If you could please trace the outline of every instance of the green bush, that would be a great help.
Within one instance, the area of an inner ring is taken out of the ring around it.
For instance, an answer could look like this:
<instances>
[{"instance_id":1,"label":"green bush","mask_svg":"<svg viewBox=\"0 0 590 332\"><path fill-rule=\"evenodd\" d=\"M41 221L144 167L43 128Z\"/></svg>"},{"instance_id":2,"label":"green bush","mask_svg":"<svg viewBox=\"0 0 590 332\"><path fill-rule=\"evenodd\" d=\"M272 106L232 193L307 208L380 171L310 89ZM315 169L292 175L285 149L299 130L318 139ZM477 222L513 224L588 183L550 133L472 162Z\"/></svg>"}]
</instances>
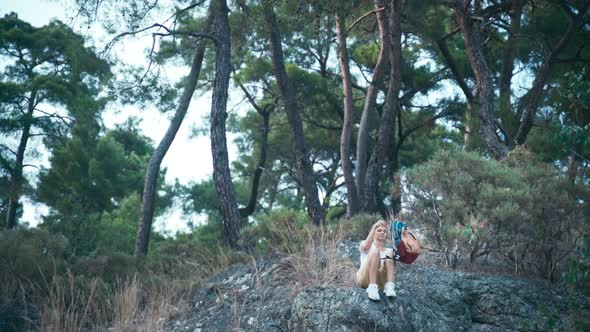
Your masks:
<instances>
[{"instance_id":1,"label":"green bush","mask_svg":"<svg viewBox=\"0 0 590 332\"><path fill-rule=\"evenodd\" d=\"M584 244L578 248L579 256L575 257L570 260L569 269L563 273L563 277L564 281L571 285L576 286L583 286L587 285L590 281L590 235L586 235L585 238Z\"/></svg>"},{"instance_id":2,"label":"green bush","mask_svg":"<svg viewBox=\"0 0 590 332\"><path fill-rule=\"evenodd\" d=\"M35 317L38 313L38 308L30 305L28 297L31 293L36 292L50 282L54 275L61 273L65 270L64 254L67 244L66 239L60 235L54 235L44 230L36 229L20 229L16 230L6 230L0 231L0 286L0 331L15 331L24 330L27 323L24 317Z\"/></svg>"},{"instance_id":3,"label":"green bush","mask_svg":"<svg viewBox=\"0 0 590 332\"><path fill-rule=\"evenodd\" d=\"M67 245L67 241L63 236L51 234L45 230L37 229L19 229L17 230L5 230L0 233L0 277L0 284L2 284L2 292L9 291L5 286L14 280L25 281L36 283L42 283L45 278L49 278L55 274L63 272L64 266L64 253Z\"/></svg>"},{"instance_id":4,"label":"green bush","mask_svg":"<svg viewBox=\"0 0 590 332\"><path fill-rule=\"evenodd\" d=\"M146 272L145 264L142 259L138 259L134 256L114 253L116 254L104 255L93 257L80 257L75 259L71 264L71 272L75 275L90 278L97 278L109 284L113 284L119 281L130 279L136 274Z\"/></svg>"},{"instance_id":5,"label":"green bush","mask_svg":"<svg viewBox=\"0 0 590 332\"><path fill-rule=\"evenodd\" d=\"M532 155L521 148L515 150L502 162L486 159L476 154L460 150L440 151L428 162L408 170L405 183L407 205L413 219L419 223L428 240L438 250L443 252L445 263L454 267L463 260L472 265L480 256L491 256L502 261L516 272L532 273L553 280L567 255L578 245L577 240L588 229L588 190L582 187L574 187L551 166L536 161Z\"/></svg>"},{"instance_id":6,"label":"green bush","mask_svg":"<svg viewBox=\"0 0 590 332\"><path fill-rule=\"evenodd\" d=\"M408 205L412 218L423 226L425 234L445 255L446 263L455 267L459 260L468 256L471 261L502 244L504 234L498 232L503 229L514 229L528 217L521 212L526 209L528 190L525 182L510 168L495 161L484 159L478 155L460 150L439 151L432 160L409 170L407 174L407 197L412 197Z\"/></svg>"}]
</instances>

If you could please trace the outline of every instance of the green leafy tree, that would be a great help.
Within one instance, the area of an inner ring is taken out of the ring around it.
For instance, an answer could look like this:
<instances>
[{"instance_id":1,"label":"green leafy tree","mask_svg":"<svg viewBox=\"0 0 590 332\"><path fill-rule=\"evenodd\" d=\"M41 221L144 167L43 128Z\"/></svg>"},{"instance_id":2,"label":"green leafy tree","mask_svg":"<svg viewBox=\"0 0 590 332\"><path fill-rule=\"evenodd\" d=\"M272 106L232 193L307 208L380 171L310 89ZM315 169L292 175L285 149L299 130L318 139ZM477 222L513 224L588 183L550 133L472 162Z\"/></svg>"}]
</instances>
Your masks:
<instances>
[{"instance_id":1,"label":"green leafy tree","mask_svg":"<svg viewBox=\"0 0 590 332\"><path fill-rule=\"evenodd\" d=\"M564 58L574 62L584 59L587 54L583 48L575 46L588 38L588 31L580 28L588 23L589 2L565 1L536 3L521 1L508 2L464 1L457 0L447 4L452 8L462 35L470 64L474 74L477 91L478 115L480 122L480 133L490 153L497 158L502 158L515 146L524 144L533 126L538 111L546 102L546 86L553 80ZM523 66L531 71L533 79L530 87L524 93L520 92L517 102L511 104L511 97L513 93L514 66L517 60L523 60ZM542 39L543 43L527 43L531 48L522 53L520 59L515 55L522 38L526 38L536 41ZM498 28L493 28L495 22L503 20L508 15L509 23ZM497 43L485 44L488 39L505 40L503 48ZM499 107L495 107L497 86L500 93ZM492 61L493 57L501 58L502 62Z\"/></svg>"},{"instance_id":2,"label":"green leafy tree","mask_svg":"<svg viewBox=\"0 0 590 332\"><path fill-rule=\"evenodd\" d=\"M132 208L133 199L142 192L144 170L153 150L152 142L138 131L136 122L131 121L114 129L101 136L97 126L78 124L74 127L72 137L63 141L53 149L53 154L50 160L50 167L41 171L37 194L37 199L52 208L41 226L63 234L71 240L71 249L81 254L88 254L96 251L100 246L104 246L105 236L115 238L113 232L125 239L131 234L118 232L126 228L120 224L124 221L128 227L136 227L138 221L124 218L136 215L139 210L139 204ZM171 201L161 196L158 200L158 211L162 211ZM130 243L117 243L112 249L121 250ZM106 242L113 244L115 240Z\"/></svg>"},{"instance_id":3,"label":"green leafy tree","mask_svg":"<svg viewBox=\"0 0 590 332\"><path fill-rule=\"evenodd\" d=\"M109 77L109 65L97 57L93 49L85 46L84 39L60 21L53 21L44 27L36 28L18 18L17 14L11 13L0 19L0 56L6 63L0 74L0 134L3 142L0 146L0 156L3 178L7 185L3 199L5 203L5 220L7 228L14 228L17 223L17 209L27 181L23 171L28 164L26 160L32 152L29 144L34 137L44 137L43 142L48 144L57 137L66 135L73 122L96 117L103 103L96 99L102 83ZM49 105L57 108L52 111Z\"/></svg>"}]
</instances>

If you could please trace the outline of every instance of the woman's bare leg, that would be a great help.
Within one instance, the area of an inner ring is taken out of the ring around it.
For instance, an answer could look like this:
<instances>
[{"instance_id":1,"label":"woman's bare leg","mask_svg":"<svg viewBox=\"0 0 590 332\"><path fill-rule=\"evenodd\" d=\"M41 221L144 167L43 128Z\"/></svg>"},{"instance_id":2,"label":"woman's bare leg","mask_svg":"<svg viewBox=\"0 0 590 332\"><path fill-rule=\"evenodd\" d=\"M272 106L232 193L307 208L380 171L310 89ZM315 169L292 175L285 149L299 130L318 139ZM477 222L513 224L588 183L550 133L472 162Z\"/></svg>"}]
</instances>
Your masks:
<instances>
[{"instance_id":1,"label":"woman's bare leg","mask_svg":"<svg viewBox=\"0 0 590 332\"><path fill-rule=\"evenodd\" d=\"M393 259L386 259L385 262L387 273L387 282L394 282L395 279L396 263ZM392 257L393 257L393 251L389 248L386 253L387 256Z\"/></svg>"},{"instance_id":2,"label":"woman's bare leg","mask_svg":"<svg viewBox=\"0 0 590 332\"><path fill-rule=\"evenodd\" d=\"M378 280L377 276L378 270L380 266L380 254L379 249L375 248L372 248L369 252L367 258L367 262L369 271L369 283L372 284L377 284Z\"/></svg>"}]
</instances>

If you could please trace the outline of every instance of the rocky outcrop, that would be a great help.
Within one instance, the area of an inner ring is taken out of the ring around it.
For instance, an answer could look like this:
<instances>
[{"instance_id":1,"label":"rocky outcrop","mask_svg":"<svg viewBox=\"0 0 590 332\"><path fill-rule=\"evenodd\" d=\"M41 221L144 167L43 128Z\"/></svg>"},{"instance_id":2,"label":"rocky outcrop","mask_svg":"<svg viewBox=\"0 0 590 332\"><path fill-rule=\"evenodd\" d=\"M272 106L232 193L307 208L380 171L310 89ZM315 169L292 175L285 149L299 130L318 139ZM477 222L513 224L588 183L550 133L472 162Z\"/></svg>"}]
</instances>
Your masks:
<instances>
[{"instance_id":1,"label":"rocky outcrop","mask_svg":"<svg viewBox=\"0 0 590 332\"><path fill-rule=\"evenodd\" d=\"M235 266L214 277L195 295L186 318L173 321L167 327L167 331L228 331L232 330L255 331L516 331L581 330L589 328L590 299L558 285L548 285L545 281L463 273L415 264L401 267L397 275L398 296L394 298L383 298L378 303L368 299L364 290L358 288L318 287L297 290L288 257L275 255L249 264ZM358 260L357 242L343 244L344 259Z\"/></svg>"}]
</instances>

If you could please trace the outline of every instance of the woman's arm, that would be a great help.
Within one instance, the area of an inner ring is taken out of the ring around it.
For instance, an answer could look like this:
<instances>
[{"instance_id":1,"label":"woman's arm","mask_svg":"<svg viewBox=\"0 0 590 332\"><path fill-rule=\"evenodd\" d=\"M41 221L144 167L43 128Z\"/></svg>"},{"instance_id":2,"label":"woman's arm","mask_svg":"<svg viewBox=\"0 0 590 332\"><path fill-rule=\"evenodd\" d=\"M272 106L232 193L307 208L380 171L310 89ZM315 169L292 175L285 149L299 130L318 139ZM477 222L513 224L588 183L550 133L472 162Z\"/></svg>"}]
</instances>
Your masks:
<instances>
[{"instance_id":1,"label":"woman's arm","mask_svg":"<svg viewBox=\"0 0 590 332\"><path fill-rule=\"evenodd\" d=\"M373 242L374 236L375 231L378 226L382 225L386 227L385 221L381 220L380 220L373 225L366 239L360 242L360 250L364 252L366 252L370 249Z\"/></svg>"}]
</instances>

